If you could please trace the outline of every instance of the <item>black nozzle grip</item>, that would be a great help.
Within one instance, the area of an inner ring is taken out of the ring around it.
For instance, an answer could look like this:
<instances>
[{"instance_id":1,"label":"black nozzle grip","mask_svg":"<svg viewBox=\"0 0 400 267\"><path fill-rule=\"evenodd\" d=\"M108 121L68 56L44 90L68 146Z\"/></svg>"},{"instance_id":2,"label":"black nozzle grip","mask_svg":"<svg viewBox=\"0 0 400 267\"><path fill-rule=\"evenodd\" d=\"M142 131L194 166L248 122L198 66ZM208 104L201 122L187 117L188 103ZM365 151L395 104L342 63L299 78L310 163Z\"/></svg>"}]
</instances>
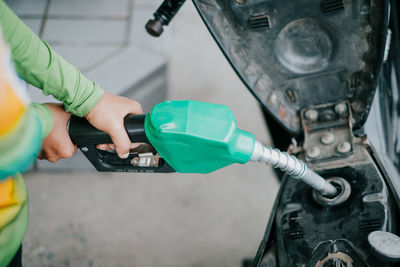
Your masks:
<instances>
[{"instance_id":1,"label":"black nozzle grip","mask_svg":"<svg viewBox=\"0 0 400 267\"><path fill-rule=\"evenodd\" d=\"M70 137L73 143L79 146L82 145L89 145L106 144L113 143L110 137L107 133L101 131L92 126L86 119L72 116L68 128ZM124 120L124 125L130 139L133 142L150 144L150 143L146 136L144 126L145 119L145 115L128 115Z\"/></svg>"},{"instance_id":2,"label":"black nozzle grip","mask_svg":"<svg viewBox=\"0 0 400 267\"><path fill-rule=\"evenodd\" d=\"M97 149L95 145L102 144L109 144L113 143L109 135L95 128L85 119L74 116L71 117L68 128L70 137L73 143L77 145L82 152L97 170L103 172L159 172L163 173L174 172L174 171L163 158L159 158L157 153L147 138L145 132L145 115L128 115L124 120L124 125L127 133L130 139L133 143L146 143L145 152L135 151L131 150L128 157L124 159L119 158L115 151L105 151ZM143 157L149 157L143 161L148 162L154 159L157 164L149 166L138 165L137 163L141 161L141 153L145 153Z\"/></svg>"}]
</instances>

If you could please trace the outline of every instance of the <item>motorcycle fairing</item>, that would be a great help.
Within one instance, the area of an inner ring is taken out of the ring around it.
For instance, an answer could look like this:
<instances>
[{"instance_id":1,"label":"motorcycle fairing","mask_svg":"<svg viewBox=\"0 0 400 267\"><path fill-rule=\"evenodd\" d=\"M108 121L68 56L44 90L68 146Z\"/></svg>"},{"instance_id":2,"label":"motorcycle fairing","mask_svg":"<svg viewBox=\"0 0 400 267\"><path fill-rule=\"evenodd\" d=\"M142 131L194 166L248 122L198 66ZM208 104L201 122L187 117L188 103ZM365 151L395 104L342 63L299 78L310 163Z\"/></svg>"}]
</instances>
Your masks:
<instances>
[{"instance_id":1,"label":"motorcycle fairing","mask_svg":"<svg viewBox=\"0 0 400 267\"><path fill-rule=\"evenodd\" d=\"M335 262L340 263L344 266L396 266L382 261L370 252L370 248L367 239L369 233L378 230L390 232L396 230L396 205L384 182L385 178L381 174L377 165L368 152L370 148L358 143L356 148L359 152L357 157L345 160L318 172L324 177L333 177L342 176L351 184L352 190L350 198L342 205L325 208L313 200L311 189L305 185L285 176L282 180L280 190L277 197L262 241L258 250L252 266L266 266L270 267L283 266L304 266L308 267L321 266L330 266L329 257Z\"/></svg>"},{"instance_id":2,"label":"motorcycle fairing","mask_svg":"<svg viewBox=\"0 0 400 267\"><path fill-rule=\"evenodd\" d=\"M226 57L241 79L266 110L289 131L293 134L301 134L299 111L308 106L347 100L351 103L355 129L360 128L366 120L373 98L384 56L387 31L389 5L387 0L282 0L193 0L201 16Z\"/></svg>"}]
</instances>

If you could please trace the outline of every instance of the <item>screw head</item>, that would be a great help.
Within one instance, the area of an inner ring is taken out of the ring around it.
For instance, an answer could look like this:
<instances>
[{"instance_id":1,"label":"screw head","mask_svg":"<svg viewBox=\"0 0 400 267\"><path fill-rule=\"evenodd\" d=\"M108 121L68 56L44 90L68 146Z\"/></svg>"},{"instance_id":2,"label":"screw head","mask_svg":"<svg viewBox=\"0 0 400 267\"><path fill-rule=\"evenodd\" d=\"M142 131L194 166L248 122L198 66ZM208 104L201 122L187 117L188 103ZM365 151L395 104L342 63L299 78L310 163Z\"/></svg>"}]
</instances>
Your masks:
<instances>
[{"instance_id":1,"label":"screw head","mask_svg":"<svg viewBox=\"0 0 400 267\"><path fill-rule=\"evenodd\" d=\"M159 37L163 32L163 24L161 20L157 18L156 18L148 21L145 26L146 29L149 34L155 37Z\"/></svg>"},{"instance_id":2,"label":"screw head","mask_svg":"<svg viewBox=\"0 0 400 267\"><path fill-rule=\"evenodd\" d=\"M342 116L347 115L347 113L348 109L346 104L344 103L340 103L335 106L335 111L338 115Z\"/></svg>"},{"instance_id":3,"label":"screw head","mask_svg":"<svg viewBox=\"0 0 400 267\"><path fill-rule=\"evenodd\" d=\"M310 158L318 158L320 156L321 152L321 151L318 146L314 146L310 147L307 151L307 156Z\"/></svg>"},{"instance_id":4,"label":"screw head","mask_svg":"<svg viewBox=\"0 0 400 267\"><path fill-rule=\"evenodd\" d=\"M273 106L277 105L278 101L278 98L276 94L274 93L272 93L269 98L269 104Z\"/></svg>"},{"instance_id":5,"label":"screw head","mask_svg":"<svg viewBox=\"0 0 400 267\"><path fill-rule=\"evenodd\" d=\"M350 152L352 147L350 146L352 145L348 142L342 142L344 143L340 143L337 147L337 152L338 152L342 154L344 154Z\"/></svg>"},{"instance_id":6,"label":"screw head","mask_svg":"<svg viewBox=\"0 0 400 267\"><path fill-rule=\"evenodd\" d=\"M333 143L334 143L335 139L335 138L334 134L330 133L325 133L327 134L322 135L321 139L321 143L325 145L329 145Z\"/></svg>"},{"instance_id":7,"label":"screw head","mask_svg":"<svg viewBox=\"0 0 400 267\"><path fill-rule=\"evenodd\" d=\"M318 117L318 111L314 109L308 109L305 113L305 115L304 113L306 119L310 121L317 121Z\"/></svg>"},{"instance_id":8,"label":"screw head","mask_svg":"<svg viewBox=\"0 0 400 267\"><path fill-rule=\"evenodd\" d=\"M86 152L88 152L88 148L87 147L83 147L82 146L81 151Z\"/></svg>"}]
</instances>

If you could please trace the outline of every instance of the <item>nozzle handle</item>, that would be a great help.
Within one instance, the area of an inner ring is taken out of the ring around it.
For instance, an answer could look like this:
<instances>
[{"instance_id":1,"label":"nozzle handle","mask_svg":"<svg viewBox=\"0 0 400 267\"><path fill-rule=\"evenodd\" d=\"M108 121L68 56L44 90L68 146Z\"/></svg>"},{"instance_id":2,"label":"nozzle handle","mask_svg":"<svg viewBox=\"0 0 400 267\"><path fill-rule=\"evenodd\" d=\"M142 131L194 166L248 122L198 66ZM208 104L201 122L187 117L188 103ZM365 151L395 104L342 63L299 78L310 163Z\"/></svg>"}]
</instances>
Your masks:
<instances>
[{"instance_id":1,"label":"nozzle handle","mask_svg":"<svg viewBox=\"0 0 400 267\"><path fill-rule=\"evenodd\" d=\"M144 126L146 117L145 115L128 115L124 120L124 125L127 133L130 139L133 143L142 143L139 147L130 151L128 158L124 159L119 158L117 152L97 149L95 145L102 144L108 144L112 143L110 136L106 133L99 130L92 126L86 119L72 116L68 126L69 135L73 143L77 145L78 147L98 171L107 172L160 172L165 173L174 171L163 158L161 158L149 141L146 135Z\"/></svg>"},{"instance_id":2,"label":"nozzle handle","mask_svg":"<svg viewBox=\"0 0 400 267\"><path fill-rule=\"evenodd\" d=\"M73 143L77 145L90 145L105 144L112 143L110 136L106 133L97 129L90 124L86 119L72 116L68 128L70 137ZM127 115L124 120L124 125L127 133L129 137L132 142L140 142L150 144L150 143L146 136L144 128L145 115Z\"/></svg>"}]
</instances>

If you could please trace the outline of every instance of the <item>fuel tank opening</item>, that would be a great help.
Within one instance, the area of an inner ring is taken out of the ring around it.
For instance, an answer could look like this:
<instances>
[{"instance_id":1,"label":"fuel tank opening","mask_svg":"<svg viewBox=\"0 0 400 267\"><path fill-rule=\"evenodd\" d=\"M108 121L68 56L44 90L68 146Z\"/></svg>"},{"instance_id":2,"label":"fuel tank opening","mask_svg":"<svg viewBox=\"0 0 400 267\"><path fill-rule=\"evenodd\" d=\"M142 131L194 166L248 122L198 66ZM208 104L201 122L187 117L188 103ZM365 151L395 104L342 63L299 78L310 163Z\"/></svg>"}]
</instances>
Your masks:
<instances>
[{"instance_id":1,"label":"fuel tank opening","mask_svg":"<svg viewBox=\"0 0 400 267\"><path fill-rule=\"evenodd\" d=\"M337 252L335 253L328 253L328 257L327 255L323 260L319 261L315 264L315 267L353 267L353 260L350 256L345 253L341 252Z\"/></svg>"},{"instance_id":2,"label":"fuel tank opening","mask_svg":"<svg viewBox=\"0 0 400 267\"><path fill-rule=\"evenodd\" d=\"M341 204L345 202L349 197L351 193L351 187L349 183L344 179L340 177L332 177L325 180L337 188L337 192L338 193L333 196L329 196L321 194L321 193L314 190L313 191L312 195L314 200L321 205L326 207L329 206L336 206Z\"/></svg>"}]
</instances>

